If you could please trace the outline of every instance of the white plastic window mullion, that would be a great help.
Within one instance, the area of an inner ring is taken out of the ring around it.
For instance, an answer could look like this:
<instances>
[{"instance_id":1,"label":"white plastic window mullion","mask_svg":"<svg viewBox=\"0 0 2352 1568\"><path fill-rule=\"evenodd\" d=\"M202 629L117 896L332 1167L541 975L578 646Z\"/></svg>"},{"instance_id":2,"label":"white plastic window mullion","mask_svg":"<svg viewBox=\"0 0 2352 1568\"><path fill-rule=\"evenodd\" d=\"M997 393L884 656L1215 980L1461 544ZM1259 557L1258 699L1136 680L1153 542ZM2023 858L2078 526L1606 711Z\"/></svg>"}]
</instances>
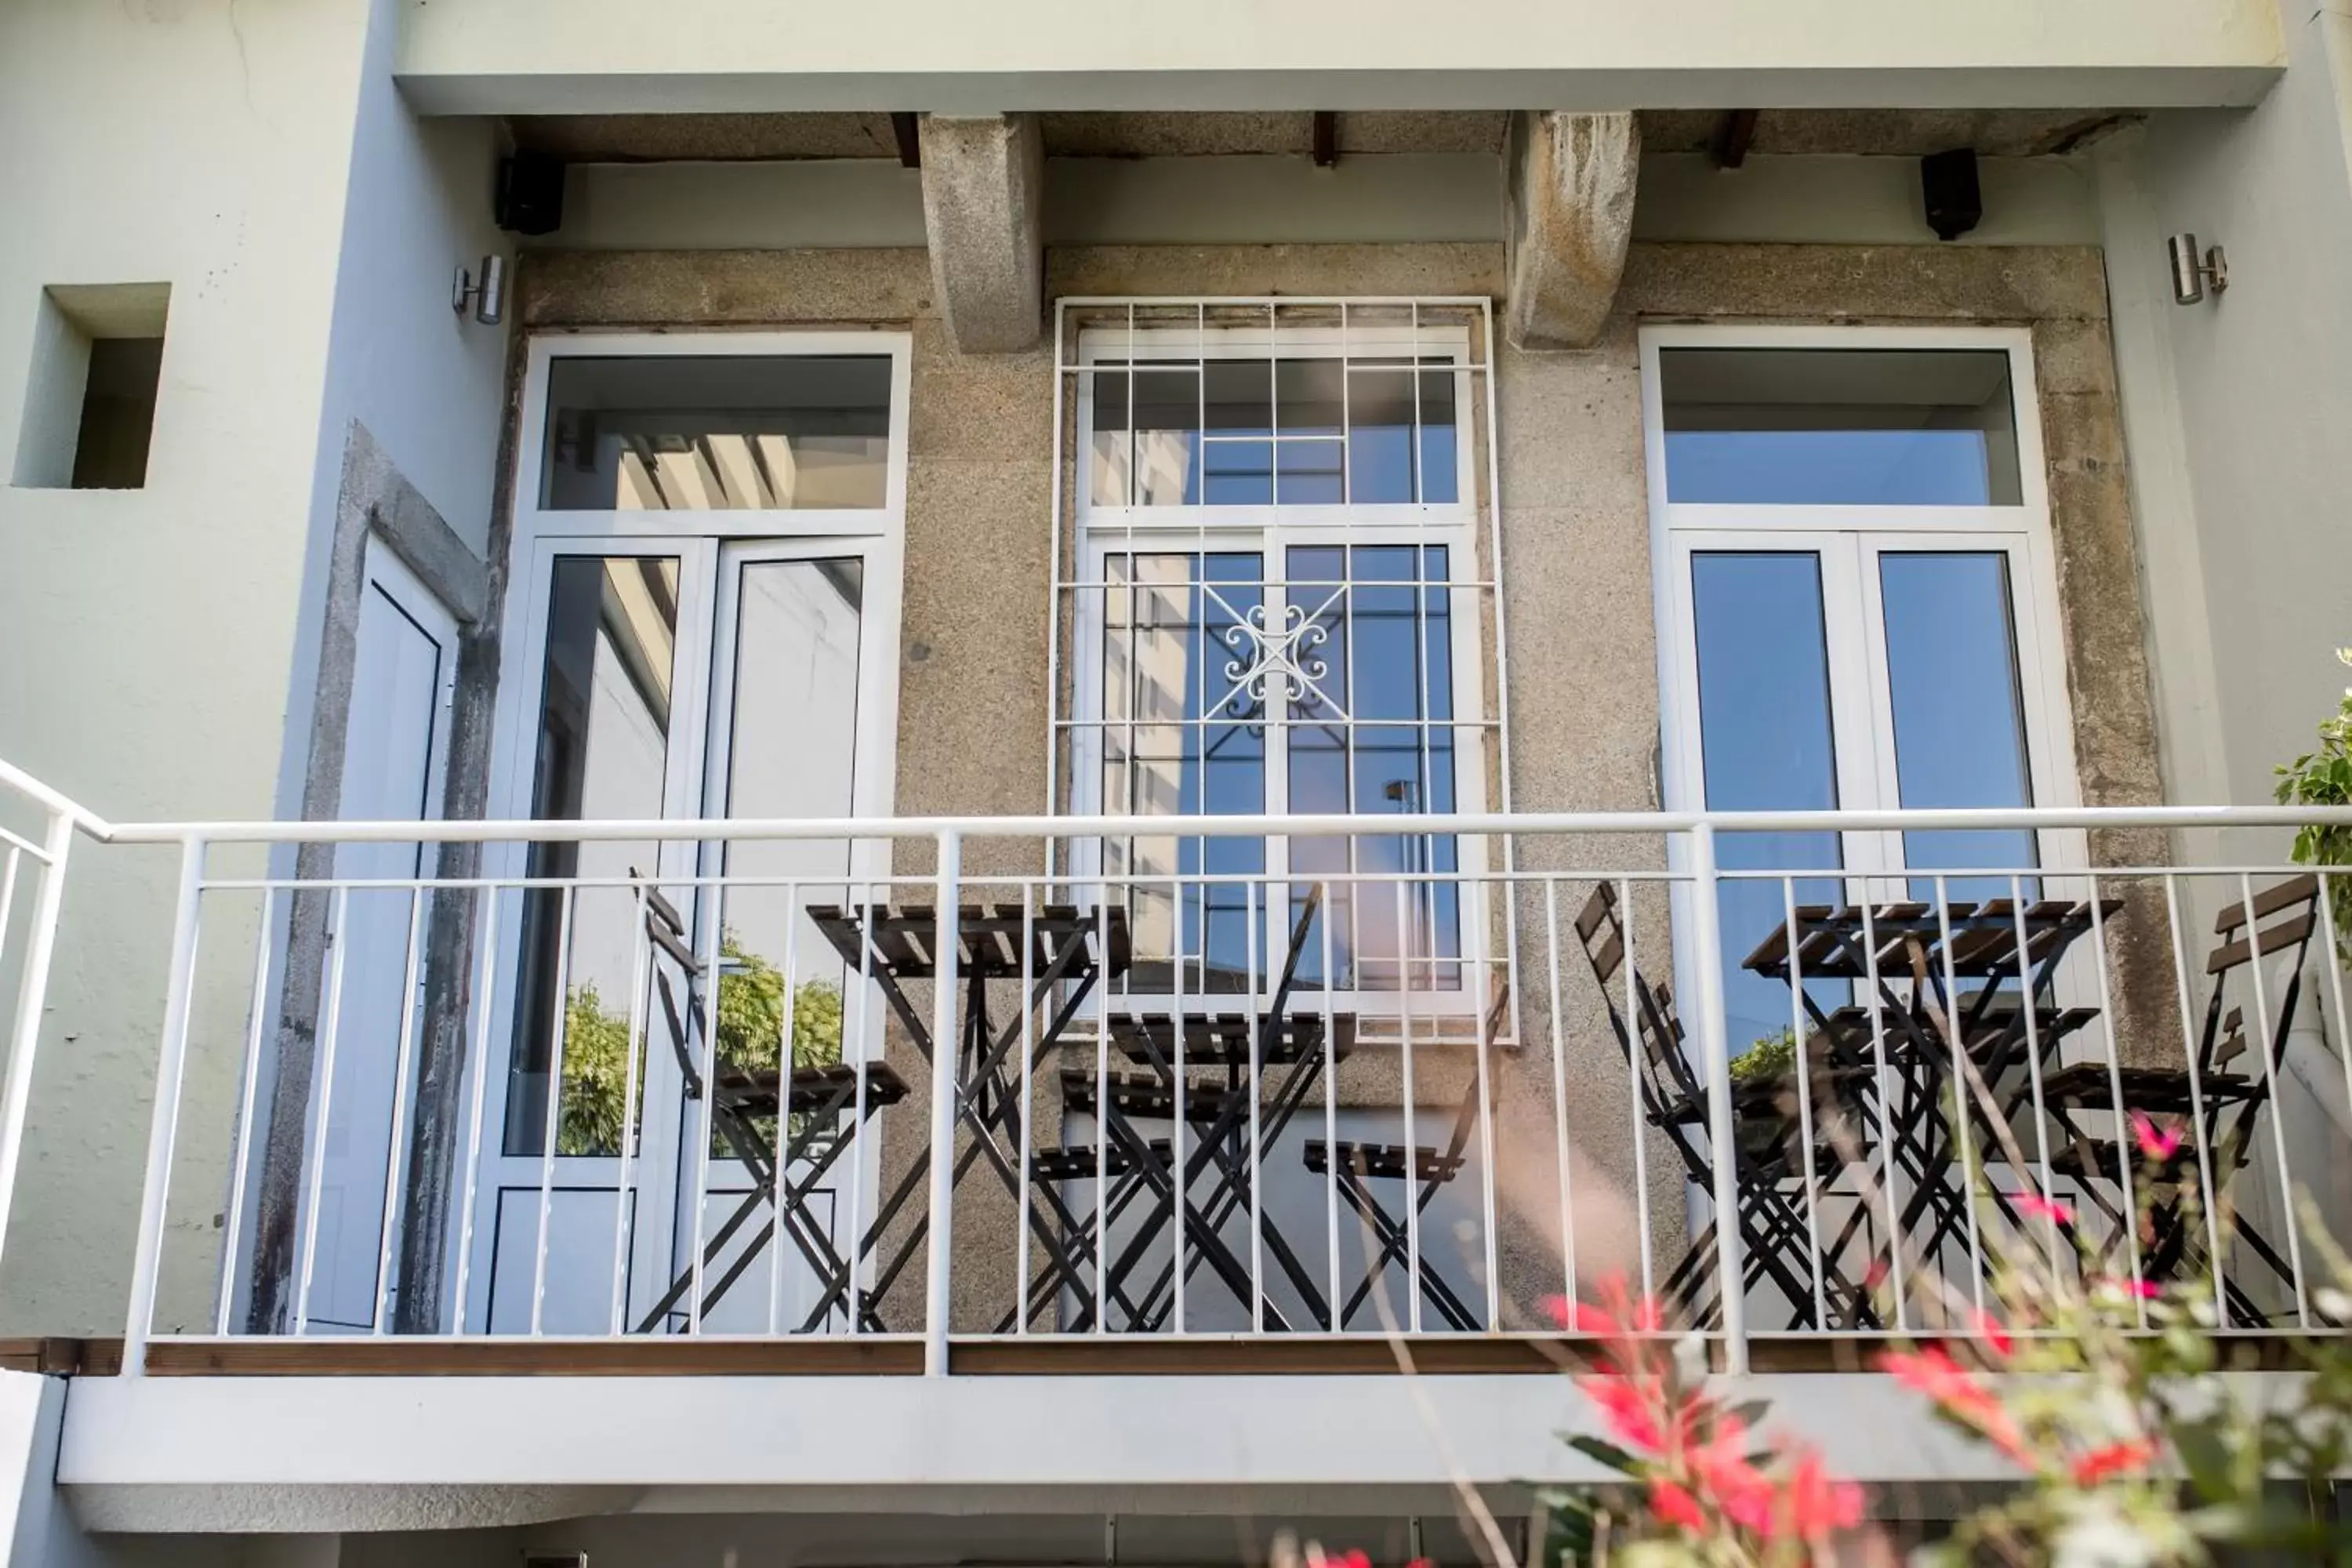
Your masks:
<instances>
[{"instance_id":1,"label":"white plastic window mullion","mask_svg":"<svg viewBox=\"0 0 2352 1568\"><path fill-rule=\"evenodd\" d=\"M1352 375L1352 351L1350 313L1348 302L1340 301L1339 356L1342 416L1340 429L1342 454L1342 504L1353 505L1356 498L1353 482L1351 386Z\"/></svg>"},{"instance_id":2,"label":"white plastic window mullion","mask_svg":"<svg viewBox=\"0 0 2352 1568\"><path fill-rule=\"evenodd\" d=\"M1423 460L1423 429L1421 374L1422 355L1421 307L1417 299L1412 306L1412 328L1409 358L1413 415L1411 432L1410 470L1412 475L1412 499L1416 505L1425 504L1425 489Z\"/></svg>"}]
</instances>

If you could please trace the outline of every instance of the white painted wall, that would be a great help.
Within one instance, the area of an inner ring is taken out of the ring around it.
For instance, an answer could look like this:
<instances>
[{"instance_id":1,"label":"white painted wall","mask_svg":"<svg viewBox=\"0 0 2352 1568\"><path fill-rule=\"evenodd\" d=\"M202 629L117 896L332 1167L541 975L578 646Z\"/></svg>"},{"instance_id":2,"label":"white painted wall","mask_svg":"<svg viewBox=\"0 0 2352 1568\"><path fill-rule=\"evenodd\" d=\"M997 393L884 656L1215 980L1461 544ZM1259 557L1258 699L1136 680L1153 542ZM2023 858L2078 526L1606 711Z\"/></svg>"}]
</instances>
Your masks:
<instances>
[{"instance_id":1,"label":"white painted wall","mask_svg":"<svg viewBox=\"0 0 2352 1568\"><path fill-rule=\"evenodd\" d=\"M147 487L132 491L0 489L0 752L117 817L268 813L276 805L286 687L313 488L353 100L365 11L362 0L289 0L260 14L226 0L154 0L129 5L10 5L0 14L0 473L12 473L41 289L49 283L170 282L172 296ZM0 1289L0 1320L13 1331L107 1331L120 1326L168 940L169 857L85 847L75 856L24 1170Z\"/></svg>"},{"instance_id":2,"label":"white painted wall","mask_svg":"<svg viewBox=\"0 0 2352 1568\"><path fill-rule=\"evenodd\" d=\"M2334 50L2352 24L2339 9L2288 6L2294 67L2257 110L2156 115L2138 147L2116 150L2109 195L2111 288L2137 311L2124 388L2136 468L2146 454L2140 511L2147 525L2170 531L2152 541L2151 574L2158 593L2156 641L2170 753L2206 800L2267 801L2273 765L2308 747L2316 721L2332 711L2348 679L2330 650L2352 640L2352 292L2344 280L2352 248L2352 179L2345 152L2348 73ZM2162 235L2183 229L2227 248L2231 283L2227 294L2193 308L2172 305ZM2179 484L2184 468L2191 518L2149 487ZM2183 582L2171 580L2176 570L2202 594L2202 626Z\"/></svg>"},{"instance_id":3,"label":"white painted wall","mask_svg":"<svg viewBox=\"0 0 2352 1568\"><path fill-rule=\"evenodd\" d=\"M0 16L0 473L12 473L45 285L163 281L173 287L148 486L133 492L0 489L0 753L119 819L274 816L297 807L333 503L348 421L361 418L461 535L479 544L487 531L504 332L459 325L447 302L452 268L499 246L487 209L494 148L480 122L416 121L391 84L394 0L289 0L258 13L226 0L144 0L132 5L10 5ZM68 895L26 1163L0 1285L0 1325L50 1333L121 1331L168 948L172 856L84 846ZM193 1256L210 1246L232 1091L226 1069L198 1070L173 1212ZM251 939L230 917L205 940L224 958Z\"/></svg>"},{"instance_id":4,"label":"white painted wall","mask_svg":"<svg viewBox=\"0 0 2352 1568\"><path fill-rule=\"evenodd\" d=\"M514 0L463 5L406 0L400 72L428 112L612 112L677 110L890 109L964 111L1028 109L1430 108L1819 106L2140 105L2252 101L2279 58L2276 20L2268 0L1990 0L1962 5L1824 0L1796 7L1720 0L1629 5L1621 0L1459 0L1439 16L1413 0L1209 0L1120 26L1094 0L907 0L880 23L869 8L779 6L761 0L672 0L654 26L633 0Z\"/></svg>"}]
</instances>

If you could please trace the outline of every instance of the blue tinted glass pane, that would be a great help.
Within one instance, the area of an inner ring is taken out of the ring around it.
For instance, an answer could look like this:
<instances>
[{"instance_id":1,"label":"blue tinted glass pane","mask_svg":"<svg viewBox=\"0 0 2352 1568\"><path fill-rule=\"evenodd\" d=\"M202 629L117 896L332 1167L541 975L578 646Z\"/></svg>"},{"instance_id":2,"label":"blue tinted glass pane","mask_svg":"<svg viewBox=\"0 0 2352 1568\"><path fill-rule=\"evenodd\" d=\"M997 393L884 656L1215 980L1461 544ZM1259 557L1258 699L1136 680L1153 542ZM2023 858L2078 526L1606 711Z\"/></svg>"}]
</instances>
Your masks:
<instances>
[{"instance_id":1,"label":"blue tinted glass pane","mask_svg":"<svg viewBox=\"0 0 2352 1568\"><path fill-rule=\"evenodd\" d=\"M2006 556L2000 552L1917 552L1883 553L1880 574L1901 805L1918 808L2023 807L2032 804ZM1915 831L1905 834L1905 863L1915 869L2016 868L2036 865L2033 834L2019 832ZM2009 897L2006 878L1955 879L1947 886L1953 898ZM1932 897L1932 882L1914 880L1914 897Z\"/></svg>"},{"instance_id":2,"label":"blue tinted glass pane","mask_svg":"<svg viewBox=\"0 0 2352 1568\"><path fill-rule=\"evenodd\" d=\"M1810 552L1704 552L1691 558L1697 648L1705 804L1709 810L1831 809L1839 805L1819 557ZM1740 961L1785 919L1786 895L1780 880L1730 880L1724 883L1721 900L1728 1048L1735 1055L1790 1027L1790 995L1786 985L1741 969ZM1733 833L1719 840L1719 861L1726 869L1834 870L1843 865L1840 839L1834 833ZM1799 902L1836 902L1841 888L1831 879L1803 879L1794 891Z\"/></svg>"},{"instance_id":3,"label":"blue tinted glass pane","mask_svg":"<svg viewBox=\"0 0 2352 1568\"><path fill-rule=\"evenodd\" d=\"M1444 584L1450 559L1443 547L1295 546L1286 554L1288 597L1303 631L1292 648L1297 670L1287 725L1289 809L1296 813L1349 812L1370 816L1455 810L1453 736L1433 725L1452 719L1450 604ZM1341 987L1391 991L1408 974L1418 990L1460 988L1462 914L1456 891L1430 881L1458 865L1458 847L1450 837L1398 836L1291 839L1291 864L1300 879L1295 900L1317 874L1399 875L1392 880L1329 886L1332 966ZM1324 980L1320 931L1312 933L1299 984L1320 986Z\"/></svg>"},{"instance_id":4,"label":"blue tinted glass pane","mask_svg":"<svg viewBox=\"0 0 2352 1568\"><path fill-rule=\"evenodd\" d=\"M1659 356L1668 494L1675 502L1843 505L2016 505L2021 500L2008 354L2001 351L1667 349Z\"/></svg>"}]
</instances>

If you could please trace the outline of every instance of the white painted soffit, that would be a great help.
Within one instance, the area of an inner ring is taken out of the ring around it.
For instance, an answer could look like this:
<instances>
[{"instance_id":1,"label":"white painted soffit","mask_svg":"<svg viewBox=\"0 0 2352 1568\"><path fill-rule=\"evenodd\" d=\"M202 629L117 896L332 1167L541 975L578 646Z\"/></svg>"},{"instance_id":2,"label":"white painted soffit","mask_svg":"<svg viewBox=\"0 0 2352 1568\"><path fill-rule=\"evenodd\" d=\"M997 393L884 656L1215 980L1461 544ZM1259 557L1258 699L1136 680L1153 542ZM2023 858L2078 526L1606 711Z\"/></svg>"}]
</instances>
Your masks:
<instances>
[{"instance_id":1,"label":"white painted soffit","mask_svg":"<svg viewBox=\"0 0 2352 1568\"><path fill-rule=\"evenodd\" d=\"M1622 0L1457 0L1439 13L1412 0L1205 0L1174 10L1126 12L1094 0L899 0L888 8L779 6L767 0L675 0L653 12L632 0L404 0L397 74L410 100L426 113L521 114L888 110L963 113L1043 110L1688 108L1746 104L1789 108L2178 106L2251 104L2263 95L2285 61L2274 0L1979 0L1962 6L1916 0L1828 0L1796 9L1731 0L1629 5Z\"/></svg>"}]
</instances>

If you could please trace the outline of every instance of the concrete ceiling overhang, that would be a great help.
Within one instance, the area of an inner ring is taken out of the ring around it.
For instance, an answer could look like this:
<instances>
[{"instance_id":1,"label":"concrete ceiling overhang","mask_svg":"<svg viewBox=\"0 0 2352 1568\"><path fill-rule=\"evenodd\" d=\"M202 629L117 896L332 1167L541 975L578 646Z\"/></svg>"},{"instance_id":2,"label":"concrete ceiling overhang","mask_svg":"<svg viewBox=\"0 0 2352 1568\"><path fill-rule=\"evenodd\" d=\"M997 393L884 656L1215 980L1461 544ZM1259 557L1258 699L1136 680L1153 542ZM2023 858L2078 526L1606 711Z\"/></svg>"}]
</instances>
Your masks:
<instances>
[{"instance_id":1,"label":"concrete ceiling overhang","mask_svg":"<svg viewBox=\"0 0 2352 1568\"><path fill-rule=\"evenodd\" d=\"M517 145L577 162L741 161L897 158L899 147L887 112L815 112L517 116L509 120ZM1984 156L2044 156L2076 151L2134 116L2127 110L2062 109L1952 109L1762 110L1747 149L1752 153L1916 155L1970 145ZM1314 114L1301 111L1048 112L1038 116L1046 157L1118 158L1311 154ZM1509 115L1504 111L1370 110L1337 113L1337 151L1340 156L1410 153L1502 153ZM1706 152L1726 110L1649 110L1638 113L1642 146L1650 153Z\"/></svg>"}]
</instances>

